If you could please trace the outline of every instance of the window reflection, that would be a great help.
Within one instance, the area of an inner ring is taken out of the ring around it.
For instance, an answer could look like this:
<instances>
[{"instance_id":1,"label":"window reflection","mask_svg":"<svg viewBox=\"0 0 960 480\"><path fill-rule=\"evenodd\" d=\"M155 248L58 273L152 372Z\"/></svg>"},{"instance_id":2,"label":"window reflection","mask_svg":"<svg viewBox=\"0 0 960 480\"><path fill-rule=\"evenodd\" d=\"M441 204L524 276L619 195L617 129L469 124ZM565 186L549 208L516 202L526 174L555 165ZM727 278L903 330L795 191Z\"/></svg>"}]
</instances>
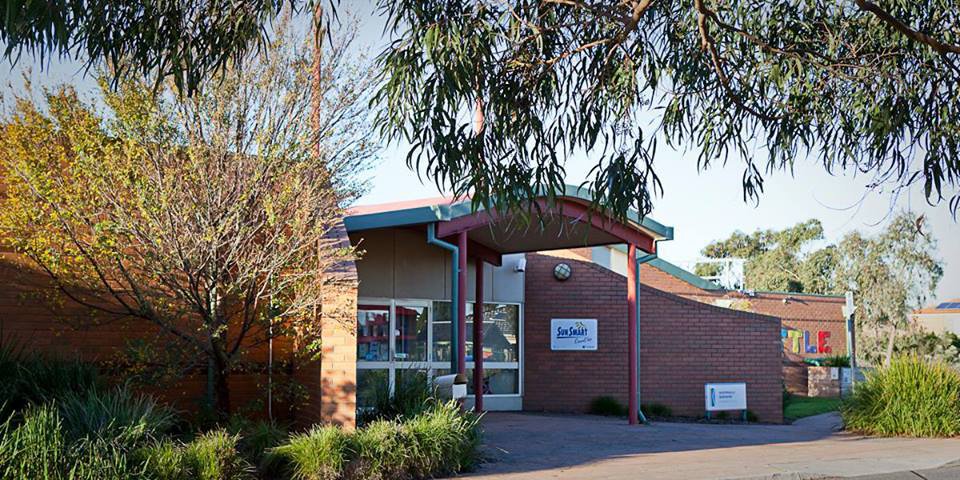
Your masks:
<instances>
[{"instance_id":1,"label":"window reflection","mask_svg":"<svg viewBox=\"0 0 960 480\"><path fill-rule=\"evenodd\" d=\"M483 355L484 361L495 362L519 362L519 306L507 304L484 304ZM473 350L473 315L468 317L466 337L468 361L472 360Z\"/></svg>"},{"instance_id":2,"label":"window reflection","mask_svg":"<svg viewBox=\"0 0 960 480\"><path fill-rule=\"evenodd\" d=\"M427 361L427 337L428 311L427 307L416 307L396 305L395 310L396 319L395 358L399 361Z\"/></svg>"},{"instance_id":3,"label":"window reflection","mask_svg":"<svg viewBox=\"0 0 960 480\"><path fill-rule=\"evenodd\" d=\"M389 361L389 305L359 305L357 312L357 355L359 361Z\"/></svg>"}]
</instances>

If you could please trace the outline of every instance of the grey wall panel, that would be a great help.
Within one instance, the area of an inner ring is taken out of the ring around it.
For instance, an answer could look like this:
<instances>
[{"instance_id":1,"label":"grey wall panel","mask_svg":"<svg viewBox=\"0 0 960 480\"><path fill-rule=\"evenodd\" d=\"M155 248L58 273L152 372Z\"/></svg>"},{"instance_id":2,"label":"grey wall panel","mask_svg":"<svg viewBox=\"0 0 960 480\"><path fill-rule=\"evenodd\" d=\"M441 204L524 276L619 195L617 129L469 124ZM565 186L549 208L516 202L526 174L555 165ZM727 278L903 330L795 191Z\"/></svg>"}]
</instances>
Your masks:
<instances>
[{"instance_id":1,"label":"grey wall panel","mask_svg":"<svg viewBox=\"0 0 960 480\"><path fill-rule=\"evenodd\" d=\"M449 295L445 288L447 282L445 278L448 271L446 267L450 253L442 248L427 244L425 235L413 230L397 229L395 236L395 266L394 271L395 285L394 290L397 298L425 298L432 299L445 298Z\"/></svg>"},{"instance_id":2,"label":"grey wall panel","mask_svg":"<svg viewBox=\"0 0 960 480\"><path fill-rule=\"evenodd\" d=\"M356 263L360 281L359 296L377 298L450 299L450 281L451 253L439 247L427 244L425 235L413 229L383 229L359 232L351 235L351 242L365 252ZM518 263L524 260L524 254L504 255L502 266L485 265L484 280L484 301L515 303L524 301L524 273L516 271ZM471 259L468 263L466 299L473 302L475 291L475 276L474 263Z\"/></svg>"},{"instance_id":3,"label":"grey wall panel","mask_svg":"<svg viewBox=\"0 0 960 480\"><path fill-rule=\"evenodd\" d=\"M394 297L394 230L371 230L350 235L351 243L361 251L361 255L356 264L359 280L358 293L359 297L377 297L390 298Z\"/></svg>"},{"instance_id":4,"label":"grey wall panel","mask_svg":"<svg viewBox=\"0 0 960 480\"><path fill-rule=\"evenodd\" d=\"M492 296L489 300L497 302L524 302L524 283L525 273L516 271L517 266L521 261L525 262L525 254L512 254L503 256L503 266L494 268L493 275Z\"/></svg>"}]
</instances>

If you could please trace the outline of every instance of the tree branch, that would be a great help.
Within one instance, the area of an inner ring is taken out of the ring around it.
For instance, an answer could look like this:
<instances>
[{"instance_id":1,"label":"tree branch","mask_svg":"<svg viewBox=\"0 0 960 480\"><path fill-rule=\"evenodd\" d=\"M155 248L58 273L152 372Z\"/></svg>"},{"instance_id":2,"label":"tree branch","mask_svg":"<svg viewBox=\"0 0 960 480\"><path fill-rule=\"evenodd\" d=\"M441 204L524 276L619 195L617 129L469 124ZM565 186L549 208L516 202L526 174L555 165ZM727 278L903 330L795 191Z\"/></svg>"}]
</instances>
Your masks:
<instances>
[{"instance_id":1,"label":"tree branch","mask_svg":"<svg viewBox=\"0 0 960 480\"><path fill-rule=\"evenodd\" d=\"M960 54L960 46L950 44L942 42L928 35L913 29L905 23L895 17L888 12L877 5L867 0L855 0L856 5L862 10L871 13L881 20L912 40L928 45L942 55L949 53Z\"/></svg>"},{"instance_id":2,"label":"tree branch","mask_svg":"<svg viewBox=\"0 0 960 480\"><path fill-rule=\"evenodd\" d=\"M702 0L695 0L694 4L698 14L698 28L700 35L702 48L708 51L714 68L717 74L720 83L728 97L739 107L755 116L767 121L773 121L779 118L762 112L744 103L737 93L730 87L729 80L724 70L722 60L717 50L715 41L709 32L709 28L707 22L708 17L712 18L716 18L716 14L705 6Z\"/></svg>"}]
</instances>

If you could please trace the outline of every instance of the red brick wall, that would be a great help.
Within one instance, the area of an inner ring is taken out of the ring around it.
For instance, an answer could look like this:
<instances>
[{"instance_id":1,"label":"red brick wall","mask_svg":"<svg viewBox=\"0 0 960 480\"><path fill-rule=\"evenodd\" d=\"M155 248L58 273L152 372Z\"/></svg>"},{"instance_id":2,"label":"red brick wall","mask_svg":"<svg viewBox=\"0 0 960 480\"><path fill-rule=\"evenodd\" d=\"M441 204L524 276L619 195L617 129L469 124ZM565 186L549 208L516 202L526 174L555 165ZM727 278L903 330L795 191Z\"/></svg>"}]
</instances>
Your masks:
<instances>
[{"instance_id":1,"label":"red brick wall","mask_svg":"<svg viewBox=\"0 0 960 480\"><path fill-rule=\"evenodd\" d=\"M159 329L147 321L123 317L96 316L97 326L91 319L89 311L68 299L51 296L49 277L34 267L24 258L9 252L0 251L0 340L16 342L28 349L51 355L100 363L108 367L124 359L123 351L130 341L160 335ZM307 388L308 399L297 413L297 424L306 425L320 421L340 424L350 427L354 424L355 404L352 393L355 386L355 363L356 341L352 336L355 326L356 282L333 295L343 298L335 303L331 298L329 311L325 318L321 361L307 363L296 368L294 379ZM268 379L264 372L268 358L267 347L262 345L251 349L243 360L258 365L260 372L238 372L230 374L231 407L248 415L265 417L267 413ZM204 399L207 379L203 367L161 387L142 389L188 414L196 412ZM275 372L274 382L278 388L291 380L280 364L282 360L291 360L292 343L288 338L274 341ZM293 411L274 396L274 417L284 420L290 419ZM355 278L352 261L343 266L345 273Z\"/></svg>"},{"instance_id":2,"label":"red brick wall","mask_svg":"<svg viewBox=\"0 0 960 480\"><path fill-rule=\"evenodd\" d=\"M527 255L526 296L524 319L524 408L530 410L563 411L585 411L593 398L606 394L627 403L626 278L590 262L541 254ZM640 392L643 403L659 402L669 406L676 415L698 416L703 414L703 387L706 382L747 381L749 408L764 422L782 422L780 322L777 318L715 307L642 286L640 300L641 333ZM549 326L551 318L596 318L598 322L598 350L591 352L552 352L549 346ZM552 277L553 266L560 261L570 262L574 274L564 283Z\"/></svg>"}]
</instances>

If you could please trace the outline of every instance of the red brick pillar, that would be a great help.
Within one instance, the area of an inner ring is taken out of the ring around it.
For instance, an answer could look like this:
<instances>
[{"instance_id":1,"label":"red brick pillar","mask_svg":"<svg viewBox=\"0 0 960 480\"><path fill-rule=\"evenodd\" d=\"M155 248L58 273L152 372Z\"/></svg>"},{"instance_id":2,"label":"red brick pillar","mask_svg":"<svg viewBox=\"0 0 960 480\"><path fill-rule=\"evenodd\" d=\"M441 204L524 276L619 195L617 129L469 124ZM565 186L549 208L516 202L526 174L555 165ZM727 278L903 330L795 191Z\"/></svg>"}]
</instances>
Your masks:
<instances>
[{"instance_id":1,"label":"red brick pillar","mask_svg":"<svg viewBox=\"0 0 960 480\"><path fill-rule=\"evenodd\" d=\"M326 274L338 277L331 281L322 298L323 303L319 315L321 347L319 359L313 358L296 365L295 379L307 389L309 399L296 413L296 424L304 427L319 423L340 425L348 429L354 428L356 423L356 341L357 278L355 263L349 259L339 263ZM342 226L331 234L339 239L339 246L349 246L349 240Z\"/></svg>"}]
</instances>

